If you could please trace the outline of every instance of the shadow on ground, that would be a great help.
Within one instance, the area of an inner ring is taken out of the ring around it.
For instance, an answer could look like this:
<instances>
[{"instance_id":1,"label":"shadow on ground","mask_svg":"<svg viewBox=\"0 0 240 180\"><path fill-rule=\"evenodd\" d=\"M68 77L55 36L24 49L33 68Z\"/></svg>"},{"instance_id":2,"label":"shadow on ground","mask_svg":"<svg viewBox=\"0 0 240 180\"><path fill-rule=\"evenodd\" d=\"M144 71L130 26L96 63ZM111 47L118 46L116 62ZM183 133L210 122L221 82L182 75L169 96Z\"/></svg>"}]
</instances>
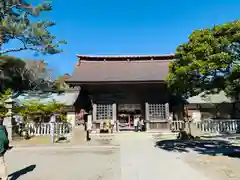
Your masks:
<instances>
[{"instance_id":1,"label":"shadow on ground","mask_svg":"<svg viewBox=\"0 0 240 180\"><path fill-rule=\"evenodd\" d=\"M21 176L27 174L29 172L33 171L36 167L36 165L31 165L29 166L28 166L11 174L9 176L12 178L9 180L16 180Z\"/></svg>"},{"instance_id":2,"label":"shadow on ground","mask_svg":"<svg viewBox=\"0 0 240 180\"><path fill-rule=\"evenodd\" d=\"M213 156L218 155L222 155L231 157L240 158L240 146L236 146L227 141L219 140L186 140L188 141L182 140L160 140L162 141L157 141L155 146L167 151L182 152L189 152L194 151L199 153L200 154L211 155Z\"/></svg>"},{"instance_id":3,"label":"shadow on ground","mask_svg":"<svg viewBox=\"0 0 240 180\"><path fill-rule=\"evenodd\" d=\"M222 133L222 134L211 136L200 136L203 138L207 139L218 138L222 138L230 140L240 140L240 134L232 133Z\"/></svg>"}]
</instances>

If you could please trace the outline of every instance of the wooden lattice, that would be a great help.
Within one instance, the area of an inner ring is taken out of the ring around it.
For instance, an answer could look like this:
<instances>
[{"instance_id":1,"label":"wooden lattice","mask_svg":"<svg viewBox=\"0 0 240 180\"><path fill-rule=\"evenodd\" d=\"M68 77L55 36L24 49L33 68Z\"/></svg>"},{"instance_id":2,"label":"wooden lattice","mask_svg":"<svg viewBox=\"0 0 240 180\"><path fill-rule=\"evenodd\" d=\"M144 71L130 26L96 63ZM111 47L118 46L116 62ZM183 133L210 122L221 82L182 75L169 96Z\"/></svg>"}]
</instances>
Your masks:
<instances>
[{"instance_id":1,"label":"wooden lattice","mask_svg":"<svg viewBox=\"0 0 240 180\"><path fill-rule=\"evenodd\" d=\"M96 119L99 120L105 120L112 119L113 110L112 108L112 104L97 104L96 109Z\"/></svg>"},{"instance_id":2,"label":"wooden lattice","mask_svg":"<svg viewBox=\"0 0 240 180\"><path fill-rule=\"evenodd\" d=\"M149 104L149 118L151 121L158 120L166 120L167 118L166 109L166 105L164 104Z\"/></svg>"}]
</instances>

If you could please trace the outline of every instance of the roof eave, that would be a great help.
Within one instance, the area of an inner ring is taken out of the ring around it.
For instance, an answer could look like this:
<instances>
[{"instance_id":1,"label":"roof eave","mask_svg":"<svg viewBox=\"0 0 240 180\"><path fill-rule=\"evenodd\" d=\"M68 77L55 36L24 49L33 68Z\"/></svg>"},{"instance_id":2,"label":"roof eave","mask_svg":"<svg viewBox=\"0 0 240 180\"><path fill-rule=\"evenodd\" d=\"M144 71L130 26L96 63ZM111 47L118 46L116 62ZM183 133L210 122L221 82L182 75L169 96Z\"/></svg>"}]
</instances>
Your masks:
<instances>
[{"instance_id":1,"label":"roof eave","mask_svg":"<svg viewBox=\"0 0 240 180\"><path fill-rule=\"evenodd\" d=\"M83 85L87 84L85 85L89 84L87 85L92 84L146 84L161 83L166 83L166 81L164 80L156 80L140 81L134 81L136 80L128 81L78 81L70 80L65 82L70 85Z\"/></svg>"},{"instance_id":2,"label":"roof eave","mask_svg":"<svg viewBox=\"0 0 240 180\"><path fill-rule=\"evenodd\" d=\"M175 54L173 53L169 54L165 54L153 55L86 55L76 54L77 57L152 57L167 56L175 56Z\"/></svg>"},{"instance_id":3,"label":"roof eave","mask_svg":"<svg viewBox=\"0 0 240 180\"><path fill-rule=\"evenodd\" d=\"M159 60L173 60L175 58L175 54L170 54L154 55L132 55L126 56L128 55L118 56L106 56L108 55L103 56L85 55L76 54L77 57L82 60L110 60L125 59L127 60L140 59Z\"/></svg>"}]
</instances>

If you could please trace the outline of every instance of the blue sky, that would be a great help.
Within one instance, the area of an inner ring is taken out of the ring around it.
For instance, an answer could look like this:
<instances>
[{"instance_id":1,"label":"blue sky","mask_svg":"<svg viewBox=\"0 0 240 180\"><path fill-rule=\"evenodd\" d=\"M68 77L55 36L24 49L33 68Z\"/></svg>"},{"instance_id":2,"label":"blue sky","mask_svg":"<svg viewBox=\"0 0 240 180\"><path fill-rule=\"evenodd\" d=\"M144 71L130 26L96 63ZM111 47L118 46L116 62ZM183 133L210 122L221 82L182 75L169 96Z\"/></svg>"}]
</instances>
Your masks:
<instances>
[{"instance_id":1,"label":"blue sky","mask_svg":"<svg viewBox=\"0 0 240 180\"><path fill-rule=\"evenodd\" d=\"M182 43L186 42L189 34L196 29L213 26L215 24L219 24L230 21L240 19L240 1L238 0L143 0L68 0L52 0L54 11L42 15L43 19L54 20L57 24L51 31L57 38L66 40L68 44L63 46L64 52L56 55L48 56L41 56L35 57L32 52L24 52L11 54L19 57L31 59L44 59L49 63L50 67L55 69L55 74L72 73L74 66L77 61L76 54L93 55L130 55L163 54L174 53L177 46ZM15 45L13 42L7 46Z\"/></svg>"}]
</instances>

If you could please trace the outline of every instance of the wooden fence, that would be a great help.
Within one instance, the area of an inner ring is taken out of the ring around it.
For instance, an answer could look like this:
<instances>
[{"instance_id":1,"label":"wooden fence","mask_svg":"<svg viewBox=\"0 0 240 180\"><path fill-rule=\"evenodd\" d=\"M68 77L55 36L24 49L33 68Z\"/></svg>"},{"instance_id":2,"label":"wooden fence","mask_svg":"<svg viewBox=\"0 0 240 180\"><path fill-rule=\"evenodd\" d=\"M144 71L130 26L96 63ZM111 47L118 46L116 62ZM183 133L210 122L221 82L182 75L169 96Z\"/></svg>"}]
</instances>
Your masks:
<instances>
[{"instance_id":1,"label":"wooden fence","mask_svg":"<svg viewBox=\"0 0 240 180\"><path fill-rule=\"evenodd\" d=\"M200 122L194 123L198 129L199 128L203 133L235 133L240 130L240 119L215 119L217 120L209 119L205 119ZM184 121L172 121L170 124L170 130L173 132L177 132L184 128L185 126L185 125Z\"/></svg>"},{"instance_id":2,"label":"wooden fence","mask_svg":"<svg viewBox=\"0 0 240 180\"><path fill-rule=\"evenodd\" d=\"M29 123L25 125L28 131L29 135L34 136L32 135L39 136L50 135L51 133L51 123ZM55 134L62 135L64 135L70 133L72 131L72 127L70 123L55 123L55 129L54 127L55 133Z\"/></svg>"}]
</instances>

